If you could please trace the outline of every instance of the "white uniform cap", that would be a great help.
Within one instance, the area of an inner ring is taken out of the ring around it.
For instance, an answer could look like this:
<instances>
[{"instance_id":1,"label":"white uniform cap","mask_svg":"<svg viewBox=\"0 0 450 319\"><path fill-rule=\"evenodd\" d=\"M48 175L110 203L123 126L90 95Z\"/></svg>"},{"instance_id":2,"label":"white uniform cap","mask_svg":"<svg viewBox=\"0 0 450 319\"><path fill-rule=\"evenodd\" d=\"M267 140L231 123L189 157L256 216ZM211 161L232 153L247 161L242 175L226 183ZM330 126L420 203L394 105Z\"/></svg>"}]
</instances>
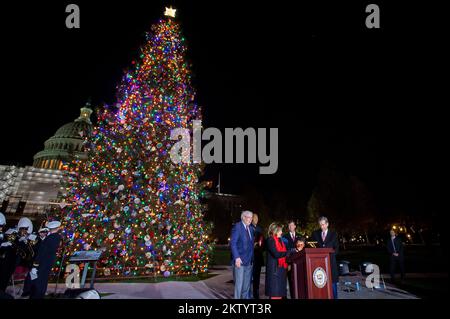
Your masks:
<instances>
[{"instance_id":1,"label":"white uniform cap","mask_svg":"<svg viewBox=\"0 0 450 319\"><path fill-rule=\"evenodd\" d=\"M17 233L17 229L15 228L11 228L9 229L4 233L7 235L14 234L12 233Z\"/></svg>"},{"instance_id":2,"label":"white uniform cap","mask_svg":"<svg viewBox=\"0 0 450 319\"><path fill-rule=\"evenodd\" d=\"M57 228L61 226L61 222L57 221L50 221L52 222L47 222L46 225L49 229L53 229Z\"/></svg>"},{"instance_id":3,"label":"white uniform cap","mask_svg":"<svg viewBox=\"0 0 450 319\"><path fill-rule=\"evenodd\" d=\"M17 227L18 229L23 228L27 228L27 232L30 234L32 233L33 229L33 225L30 219L26 217L22 217L19 221Z\"/></svg>"},{"instance_id":4,"label":"white uniform cap","mask_svg":"<svg viewBox=\"0 0 450 319\"><path fill-rule=\"evenodd\" d=\"M99 294L96 290L93 289L82 292L74 299L101 299L100 295Z\"/></svg>"},{"instance_id":5,"label":"white uniform cap","mask_svg":"<svg viewBox=\"0 0 450 319\"><path fill-rule=\"evenodd\" d=\"M41 228L37 231L40 232L48 232L49 230L49 228L45 227Z\"/></svg>"}]
</instances>

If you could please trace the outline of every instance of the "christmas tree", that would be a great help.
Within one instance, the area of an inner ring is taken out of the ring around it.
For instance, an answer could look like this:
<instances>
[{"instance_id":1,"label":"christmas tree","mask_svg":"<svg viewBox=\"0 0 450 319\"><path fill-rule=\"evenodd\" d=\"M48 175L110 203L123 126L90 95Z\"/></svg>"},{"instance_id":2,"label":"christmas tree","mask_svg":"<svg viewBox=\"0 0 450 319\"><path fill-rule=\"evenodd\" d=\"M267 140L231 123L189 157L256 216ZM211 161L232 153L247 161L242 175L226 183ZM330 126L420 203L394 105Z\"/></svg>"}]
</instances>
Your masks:
<instances>
[{"instance_id":1,"label":"christmas tree","mask_svg":"<svg viewBox=\"0 0 450 319\"><path fill-rule=\"evenodd\" d=\"M203 220L203 208L200 202L204 185L197 180L202 173L202 165L185 163L173 164L170 155L170 149L176 141L170 140L170 130L177 128L192 129L192 121L201 119L200 109L195 103L189 66L186 60L186 48L179 24L174 17L175 9L166 9L166 15L151 28L138 60L133 62L133 69L127 72L118 88L118 101L116 109L104 109L97 114L98 123L85 143L88 159L84 161L77 159L67 166L64 217L65 235L67 239L66 256L80 250L104 250L99 268L103 268L103 274L109 276L162 274L166 276L173 274L194 274L207 271L211 245L208 240L209 226Z\"/></svg>"}]
</instances>

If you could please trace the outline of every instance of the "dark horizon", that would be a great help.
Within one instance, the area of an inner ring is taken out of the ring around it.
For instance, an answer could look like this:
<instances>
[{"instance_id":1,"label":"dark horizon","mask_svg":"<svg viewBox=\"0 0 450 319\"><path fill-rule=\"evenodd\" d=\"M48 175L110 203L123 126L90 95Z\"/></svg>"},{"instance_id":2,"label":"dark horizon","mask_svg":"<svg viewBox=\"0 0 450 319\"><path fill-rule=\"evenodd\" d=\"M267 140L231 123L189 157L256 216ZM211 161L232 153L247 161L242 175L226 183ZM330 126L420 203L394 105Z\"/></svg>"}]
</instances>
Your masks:
<instances>
[{"instance_id":1,"label":"dark horizon","mask_svg":"<svg viewBox=\"0 0 450 319\"><path fill-rule=\"evenodd\" d=\"M438 186L444 166L439 154L443 146L443 129L440 125L437 78L431 73L438 67L432 53L437 36L423 20L417 18L424 10L379 0L382 13L382 30L367 30L364 25L366 1L351 1L344 4L306 3L296 10L288 4L233 3L221 4L196 1L176 1L157 3L133 1L119 5L104 1L76 1L81 10L81 30L65 29L65 6L72 2L62 1L58 3L31 3L24 8L23 4L7 4L9 16L3 22L2 35L7 48L4 69L7 80L3 95L11 97L2 112L4 140L1 164L31 165L33 155L42 149L45 141L62 125L78 117L80 109L90 97L94 106L114 103L115 88L124 72L139 55L138 50L145 40L144 34L162 15L164 6L174 4L187 41L198 104L202 106L204 127L279 127L279 169L275 175L258 175L258 164L209 165L206 169L204 179L216 179L220 170L223 192L240 194L247 188L256 189L269 202L279 193L296 208L296 199L303 204L317 185L317 176L324 163L332 163L344 176L357 176L375 197L380 214L388 215L394 211L413 216L440 215L440 191ZM16 125L11 119L20 119Z\"/></svg>"}]
</instances>

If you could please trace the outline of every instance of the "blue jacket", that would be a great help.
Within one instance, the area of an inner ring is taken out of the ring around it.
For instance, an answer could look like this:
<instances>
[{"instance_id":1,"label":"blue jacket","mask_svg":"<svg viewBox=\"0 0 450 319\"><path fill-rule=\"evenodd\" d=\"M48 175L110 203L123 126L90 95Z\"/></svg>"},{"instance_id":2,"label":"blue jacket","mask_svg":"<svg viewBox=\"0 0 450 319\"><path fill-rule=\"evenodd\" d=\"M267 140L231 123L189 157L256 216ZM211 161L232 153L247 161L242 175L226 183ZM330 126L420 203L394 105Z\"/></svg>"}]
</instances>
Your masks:
<instances>
[{"instance_id":1,"label":"blue jacket","mask_svg":"<svg viewBox=\"0 0 450 319\"><path fill-rule=\"evenodd\" d=\"M230 243L232 256L232 264L234 265L236 259L240 258L243 266L248 266L253 263L254 251L254 235L253 228L249 227L250 231L250 235L246 230L242 220L233 226L231 233Z\"/></svg>"}]
</instances>

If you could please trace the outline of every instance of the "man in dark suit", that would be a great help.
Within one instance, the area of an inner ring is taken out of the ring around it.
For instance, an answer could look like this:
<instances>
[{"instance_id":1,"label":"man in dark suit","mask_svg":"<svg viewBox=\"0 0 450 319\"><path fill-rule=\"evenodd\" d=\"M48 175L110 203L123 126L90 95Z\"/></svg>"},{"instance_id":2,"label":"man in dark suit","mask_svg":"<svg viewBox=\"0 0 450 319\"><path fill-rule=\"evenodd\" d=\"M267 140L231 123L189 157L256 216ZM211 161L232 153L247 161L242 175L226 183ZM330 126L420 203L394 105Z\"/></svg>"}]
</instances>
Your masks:
<instances>
[{"instance_id":1,"label":"man in dark suit","mask_svg":"<svg viewBox=\"0 0 450 319\"><path fill-rule=\"evenodd\" d=\"M333 293L334 299L337 299L337 284L339 280L339 274L336 259L336 255L339 249L339 244L338 237L337 233L333 231L328 229L329 225L328 219L323 216L319 218L318 222L321 229L314 231L312 235L313 241L316 241L318 243L317 247L322 248L330 248L334 249L334 253L330 254L330 260L332 275L332 281Z\"/></svg>"},{"instance_id":2,"label":"man in dark suit","mask_svg":"<svg viewBox=\"0 0 450 319\"><path fill-rule=\"evenodd\" d=\"M296 224L294 220L289 220L288 223L288 228L289 232L283 235L282 239L286 246L287 251L294 251L295 249L295 241L300 238L301 238L301 235L296 232ZM291 281L289 281L289 289L291 298L293 298L294 294L294 287L291 286ZM290 278L291 274L291 270L287 270L287 277Z\"/></svg>"},{"instance_id":3,"label":"man in dark suit","mask_svg":"<svg viewBox=\"0 0 450 319\"><path fill-rule=\"evenodd\" d=\"M296 232L296 227L297 227L294 220L290 220L288 223L288 228L289 232L283 235L283 240L285 243L287 250L290 251L295 249L295 245L294 244L296 240L302 237L299 233Z\"/></svg>"},{"instance_id":4,"label":"man in dark suit","mask_svg":"<svg viewBox=\"0 0 450 319\"><path fill-rule=\"evenodd\" d=\"M395 275L396 265L398 264L400 269L401 277L402 282L404 278L404 250L402 241L400 237L398 237L395 231L391 229L390 233L390 237L387 242L387 249L390 255L390 269L391 281L394 282L395 280Z\"/></svg>"},{"instance_id":5,"label":"man in dark suit","mask_svg":"<svg viewBox=\"0 0 450 319\"><path fill-rule=\"evenodd\" d=\"M260 279L261 269L264 264L263 249L264 251L264 237L262 229L258 224L259 220L258 214L254 213L252 219L251 227L253 231L254 237L254 259L252 276L253 290L253 295L252 293L254 299L260 299L259 289L260 283Z\"/></svg>"},{"instance_id":6,"label":"man in dark suit","mask_svg":"<svg viewBox=\"0 0 450 319\"><path fill-rule=\"evenodd\" d=\"M230 246L232 255L233 275L235 288L234 291L234 299L249 299L250 295L250 287L251 283L254 253L254 237L253 230L250 226L252 221L253 213L249 211L243 211L241 215L241 221L235 224L232 229L230 241Z\"/></svg>"}]
</instances>

